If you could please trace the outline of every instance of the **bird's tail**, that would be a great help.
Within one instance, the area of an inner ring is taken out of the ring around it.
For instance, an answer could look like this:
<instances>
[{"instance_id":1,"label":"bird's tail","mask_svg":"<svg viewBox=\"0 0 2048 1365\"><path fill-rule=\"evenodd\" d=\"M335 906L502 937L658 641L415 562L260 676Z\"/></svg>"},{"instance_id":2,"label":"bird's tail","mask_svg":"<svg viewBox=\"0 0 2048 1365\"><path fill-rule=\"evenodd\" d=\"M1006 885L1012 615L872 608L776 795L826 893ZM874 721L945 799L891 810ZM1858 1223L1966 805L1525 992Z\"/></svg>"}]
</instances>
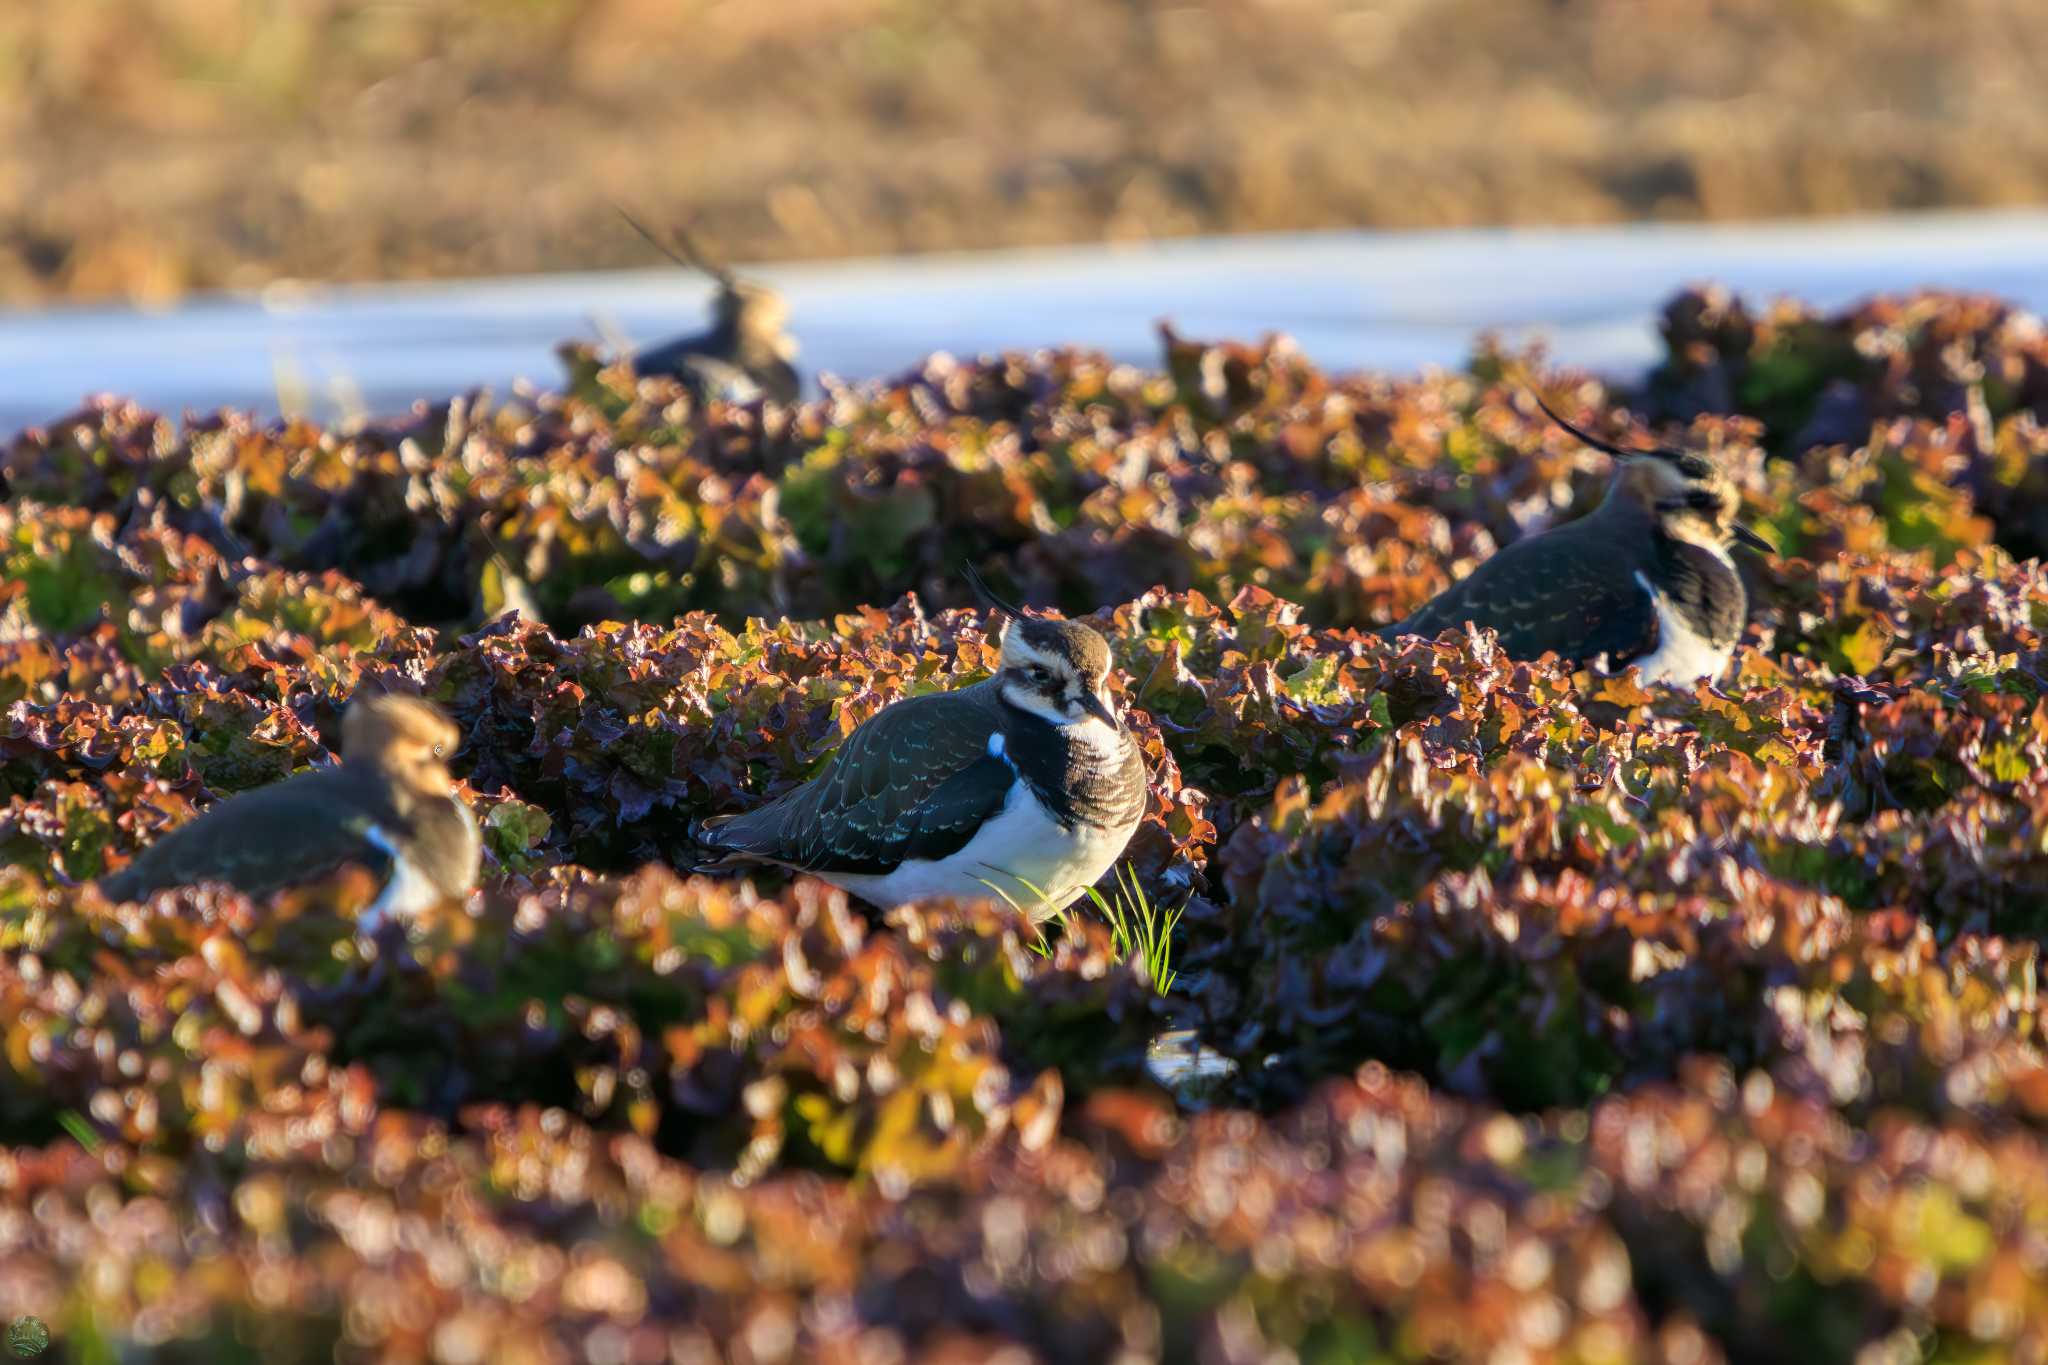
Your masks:
<instances>
[{"instance_id":1,"label":"bird's tail","mask_svg":"<svg viewBox=\"0 0 2048 1365\"><path fill-rule=\"evenodd\" d=\"M730 815L718 815L704 818L691 825L685 833L689 846L687 853L687 871L700 873L724 870L749 860L745 853L728 842L729 837L719 833L737 817Z\"/></svg>"}]
</instances>

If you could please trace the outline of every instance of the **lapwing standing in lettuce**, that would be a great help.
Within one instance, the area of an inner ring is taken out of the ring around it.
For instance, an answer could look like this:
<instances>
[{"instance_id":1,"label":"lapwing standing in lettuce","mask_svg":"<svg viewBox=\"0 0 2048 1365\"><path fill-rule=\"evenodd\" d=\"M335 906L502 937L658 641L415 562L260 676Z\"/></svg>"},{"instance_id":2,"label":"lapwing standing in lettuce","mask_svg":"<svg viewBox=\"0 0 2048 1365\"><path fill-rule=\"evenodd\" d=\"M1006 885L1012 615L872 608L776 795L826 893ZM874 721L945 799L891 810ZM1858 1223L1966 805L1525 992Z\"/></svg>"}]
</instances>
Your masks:
<instances>
[{"instance_id":1,"label":"lapwing standing in lettuce","mask_svg":"<svg viewBox=\"0 0 2048 1365\"><path fill-rule=\"evenodd\" d=\"M707 330L644 348L634 354L633 365L638 376L670 376L686 386L700 399L721 398L744 401L761 396L787 405L798 400L802 381L793 363L798 347L786 330L788 311L784 298L774 289L738 278L730 269L706 257L684 231L675 230L680 253L661 242L648 229L621 211L628 224L655 248L679 264L701 270L717 284L711 325Z\"/></svg>"},{"instance_id":2,"label":"lapwing standing in lettuce","mask_svg":"<svg viewBox=\"0 0 2048 1365\"><path fill-rule=\"evenodd\" d=\"M100 882L104 894L115 900L139 900L159 890L208 882L226 883L254 897L324 879L349 862L362 865L381 879L380 893L358 920L359 933L370 934L386 917L414 915L444 900L464 900L477 882L481 850L477 827L469 808L457 797L447 763L459 737L455 726L434 705L416 697L390 694L357 698L342 718L342 762L219 802L142 851L130 865Z\"/></svg>"},{"instance_id":3,"label":"lapwing standing in lettuce","mask_svg":"<svg viewBox=\"0 0 2048 1365\"><path fill-rule=\"evenodd\" d=\"M1566 432L1621 461L1603 503L1587 516L1506 547L1403 621L1381 631L1382 636L1434 635L1470 624L1493 629L1509 656L1528 659L1550 650L1575 663L1604 656L1612 668L1635 665L1647 682L1685 683L1722 673L1746 624L1747 594L1730 552L1738 544L1769 552L1770 544L1736 519L1740 495L1716 465L1700 455L1661 447L1632 449L1605 442L1562 418L1538 399L1538 406Z\"/></svg>"},{"instance_id":4,"label":"lapwing standing in lettuce","mask_svg":"<svg viewBox=\"0 0 2048 1365\"><path fill-rule=\"evenodd\" d=\"M1112 662L1104 637L1082 623L1031 616L995 598L975 576L976 591L1003 620L999 668L989 679L954 691L902 699L883 709L848 736L821 775L755 811L705 820L696 833L712 867L756 861L808 872L882 907L937 897L1008 899L1044 919L1072 901L1105 874L1125 849L1147 806L1147 775L1137 746L1121 721L1107 686Z\"/></svg>"}]
</instances>

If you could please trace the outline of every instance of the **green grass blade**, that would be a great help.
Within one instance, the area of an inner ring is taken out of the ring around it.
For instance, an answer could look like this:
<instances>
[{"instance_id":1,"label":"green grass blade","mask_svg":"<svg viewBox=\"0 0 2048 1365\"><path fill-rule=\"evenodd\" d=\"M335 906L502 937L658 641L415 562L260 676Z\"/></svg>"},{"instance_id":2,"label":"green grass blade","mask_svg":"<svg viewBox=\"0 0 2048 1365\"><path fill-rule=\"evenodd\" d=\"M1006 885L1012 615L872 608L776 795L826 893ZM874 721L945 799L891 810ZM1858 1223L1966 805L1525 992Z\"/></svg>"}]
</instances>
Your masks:
<instances>
[{"instance_id":1,"label":"green grass blade","mask_svg":"<svg viewBox=\"0 0 2048 1365\"><path fill-rule=\"evenodd\" d=\"M66 1109L57 1114L57 1122L74 1141L89 1154L96 1154L104 1143L96 1129L76 1110Z\"/></svg>"}]
</instances>

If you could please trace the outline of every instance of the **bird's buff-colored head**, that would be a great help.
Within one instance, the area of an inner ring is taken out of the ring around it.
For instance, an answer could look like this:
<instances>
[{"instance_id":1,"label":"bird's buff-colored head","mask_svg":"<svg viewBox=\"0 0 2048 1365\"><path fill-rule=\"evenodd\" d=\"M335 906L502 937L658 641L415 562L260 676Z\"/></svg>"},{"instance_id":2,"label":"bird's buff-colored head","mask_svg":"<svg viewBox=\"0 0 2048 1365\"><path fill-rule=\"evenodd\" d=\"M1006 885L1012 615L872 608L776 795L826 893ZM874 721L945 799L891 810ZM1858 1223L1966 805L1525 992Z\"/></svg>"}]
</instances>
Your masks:
<instances>
[{"instance_id":1,"label":"bird's buff-colored head","mask_svg":"<svg viewBox=\"0 0 2048 1365\"><path fill-rule=\"evenodd\" d=\"M356 698L350 706L342 721L342 754L345 762L372 764L414 789L437 795L447 794L454 782L446 763L458 746L460 735L455 725L435 705L420 698L401 694L381 694Z\"/></svg>"},{"instance_id":2,"label":"bird's buff-colored head","mask_svg":"<svg viewBox=\"0 0 2048 1365\"><path fill-rule=\"evenodd\" d=\"M1674 539L1721 549L1737 542L1768 553L1775 547L1738 520L1740 492L1720 467L1705 455L1659 446L1632 449L1607 442L1566 421L1538 398L1537 405L1559 426L1584 443L1621 461L1607 497L1608 503L1635 508L1652 518L1664 533Z\"/></svg>"},{"instance_id":3,"label":"bird's buff-colored head","mask_svg":"<svg viewBox=\"0 0 2048 1365\"><path fill-rule=\"evenodd\" d=\"M967 571L969 582L984 605L1005 620L997 682L1006 703L1060 726L1098 721L1114 730L1122 728L1107 683L1113 663L1107 643L1098 632L1081 623L1033 616L999 598L970 566Z\"/></svg>"}]
</instances>

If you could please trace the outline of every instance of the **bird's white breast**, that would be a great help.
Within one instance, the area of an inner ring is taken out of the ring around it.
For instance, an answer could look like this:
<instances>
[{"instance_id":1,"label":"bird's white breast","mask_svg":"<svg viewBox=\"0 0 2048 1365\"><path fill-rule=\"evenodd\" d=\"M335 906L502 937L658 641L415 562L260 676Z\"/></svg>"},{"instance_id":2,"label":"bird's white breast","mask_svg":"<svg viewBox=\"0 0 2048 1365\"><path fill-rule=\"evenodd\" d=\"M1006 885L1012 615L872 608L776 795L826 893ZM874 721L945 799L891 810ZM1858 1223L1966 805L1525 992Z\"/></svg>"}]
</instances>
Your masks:
<instances>
[{"instance_id":1,"label":"bird's white breast","mask_svg":"<svg viewBox=\"0 0 2048 1365\"><path fill-rule=\"evenodd\" d=\"M1108 871L1128 843L1142 810L1122 829L1107 829L1079 821L1070 829L1056 820L1021 777L1013 782L998 813L981 827L963 848L943 859L909 859L887 874L819 874L835 884L878 905L891 906L928 898L1010 899L1042 920L1073 901ZM1063 726L1064 733L1104 766L1123 760L1125 736L1093 716ZM999 731L988 740L988 754L1008 760Z\"/></svg>"},{"instance_id":2,"label":"bird's white breast","mask_svg":"<svg viewBox=\"0 0 2048 1365\"><path fill-rule=\"evenodd\" d=\"M887 874L820 873L826 880L879 905L891 906L928 898L1011 899L1040 919L1067 905L1101 878L1127 845L1135 826L1110 831L1080 822L1071 829L1060 826L1021 779L1013 783L999 812L981 827L964 847L941 860L909 859Z\"/></svg>"},{"instance_id":3,"label":"bird's white breast","mask_svg":"<svg viewBox=\"0 0 2048 1365\"><path fill-rule=\"evenodd\" d=\"M1717 677L1725 668L1733 652L1732 646L1717 646L1692 628L1681 613L1672 607L1665 595L1656 590L1640 570L1635 577L1650 598L1657 616L1657 647L1651 653L1633 661L1645 682L1690 683L1702 677Z\"/></svg>"},{"instance_id":4,"label":"bird's white breast","mask_svg":"<svg viewBox=\"0 0 2048 1365\"><path fill-rule=\"evenodd\" d=\"M378 898L358 916L357 932L366 935L374 933L387 916L412 917L430 908L443 896L440 890L405 854L401 845L379 826L372 824L365 830L364 839L391 857L393 869Z\"/></svg>"}]
</instances>

